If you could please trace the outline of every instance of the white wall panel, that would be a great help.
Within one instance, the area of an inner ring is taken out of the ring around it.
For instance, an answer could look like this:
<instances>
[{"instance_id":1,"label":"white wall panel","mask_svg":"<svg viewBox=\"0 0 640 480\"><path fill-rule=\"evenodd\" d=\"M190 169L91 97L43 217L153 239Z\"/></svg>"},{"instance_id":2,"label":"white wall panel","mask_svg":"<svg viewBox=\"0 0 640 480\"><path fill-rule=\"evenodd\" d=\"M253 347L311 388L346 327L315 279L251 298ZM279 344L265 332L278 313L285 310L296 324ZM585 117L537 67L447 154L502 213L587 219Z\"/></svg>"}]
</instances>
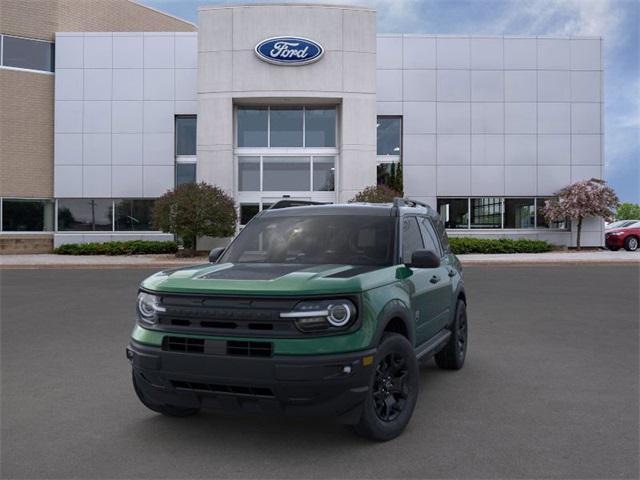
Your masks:
<instances>
[{"instance_id":1,"label":"white wall panel","mask_svg":"<svg viewBox=\"0 0 640 480\"><path fill-rule=\"evenodd\" d=\"M571 131L575 134L597 134L601 133L601 103L573 103L571 106Z\"/></svg>"},{"instance_id":2,"label":"white wall panel","mask_svg":"<svg viewBox=\"0 0 640 480\"><path fill-rule=\"evenodd\" d=\"M508 69L537 69L537 46L536 39L532 38L504 38L504 46L505 68Z\"/></svg>"},{"instance_id":3,"label":"white wall panel","mask_svg":"<svg viewBox=\"0 0 640 480\"><path fill-rule=\"evenodd\" d=\"M437 75L437 97L438 101L470 101L470 74L469 70L438 70Z\"/></svg>"},{"instance_id":4,"label":"white wall panel","mask_svg":"<svg viewBox=\"0 0 640 480\"><path fill-rule=\"evenodd\" d=\"M470 104L465 102L439 102L437 105L437 133L447 134L458 133L470 133L471 129L471 119Z\"/></svg>"},{"instance_id":5,"label":"white wall panel","mask_svg":"<svg viewBox=\"0 0 640 480\"><path fill-rule=\"evenodd\" d=\"M570 133L571 125L570 104L568 103L552 102L554 103L538 103L538 134L565 134Z\"/></svg>"},{"instance_id":6,"label":"white wall panel","mask_svg":"<svg viewBox=\"0 0 640 480\"><path fill-rule=\"evenodd\" d=\"M537 162L537 135L505 135L505 164L535 165Z\"/></svg>"},{"instance_id":7,"label":"white wall panel","mask_svg":"<svg viewBox=\"0 0 640 480\"><path fill-rule=\"evenodd\" d=\"M471 163L475 165L501 165L505 163L504 154L504 135L471 135Z\"/></svg>"},{"instance_id":8,"label":"white wall panel","mask_svg":"<svg viewBox=\"0 0 640 480\"><path fill-rule=\"evenodd\" d=\"M485 70L471 71L471 101L504 101L504 75L503 71Z\"/></svg>"},{"instance_id":9,"label":"white wall panel","mask_svg":"<svg viewBox=\"0 0 640 480\"><path fill-rule=\"evenodd\" d=\"M83 101L83 133L110 133L111 129L111 101Z\"/></svg>"},{"instance_id":10,"label":"white wall panel","mask_svg":"<svg viewBox=\"0 0 640 480\"><path fill-rule=\"evenodd\" d=\"M84 100L111 100L112 96L112 79L111 70L105 69L84 69Z\"/></svg>"},{"instance_id":11,"label":"white wall panel","mask_svg":"<svg viewBox=\"0 0 640 480\"><path fill-rule=\"evenodd\" d=\"M108 36L91 36L85 35L84 44L84 68L103 68L108 69L112 68L112 37L110 33Z\"/></svg>"},{"instance_id":12,"label":"white wall panel","mask_svg":"<svg viewBox=\"0 0 640 480\"><path fill-rule=\"evenodd\" d=\"M56 100L83 100L83 69L57 69L55 76L55 82Z\"/></svg>"},{"instance_id":13,"label":"white wall panel","mask_svg":"<svg viewBox=\"0 0 640 480\"><path fill-rule=\"evenodd\" d=\"M54 169L54 195L59 198L69 198L82 197L82 182L83 178L82 176L83 166L56 165Z\"/></svg>"},{"instance_id":14,"label":"white wall panel","mask_svg":"<svg viewBox=\"0 0 640 480\"><path fill-rule=\"evenodd\" d=\"M403 49L403 67L406 69L432 69L436 68L436 37L416 37L408 35L404 36Z\"/></svg>"},{"instance_id":15,"label":"white wall panel","mask_svg":"<svg viewBox=\"0 0 640 480\"><path fill-rule=\"evenodd\" d=\"M403 70L403 89L402 91L405 101L436 101L436 75L435 70Z\"/></svg>"},{"instance_id":16,"label":"white wall panel","mask_svg":"<svg viewBox=\"0 0 640 480\"><path fill-rule=\"evenodd\" d=\"M143 38L143 62L144 68L174 68L174 34L161 36L153 36L145 34Z\"/></svg>"},{"instance_id":17,"label":"white wall panel","mask_svg":"<svg viewBox=\"0 0 640 480\"><path fill-rule=\"evenodd\" d=\"M111 198L111 167L108 165L85 165L83 168L83 191L82 193L85 198Z\"/></svg>"},{"instance_id":18,"label":"white wall panel","mask_svg":"<svg viewBox=\"0 0 640 480\"><path fill-rule=\"evenodd\" d=\"M76 34L71 34L59 33L56 35L55 54L55 65L56 69L69 68L83 68L84 64L84 36Z\"/></svg>"},{"instance_id":19,"label":"white wall panel","mask_svg":"<svg viewBox=\"0 0 640 480\"><path fill-rule=\"evenodd\" d=\"M571 135L538 135L538 165L551 165L570 164L571 154Z\"/></svg>"},{"instance_id":20,"label":"white wall panel","mask_svg":"<svg viewBox=\"0 0 640 480\"><path fill-rule=\"evenodd\" d=\"M502 69L504 64L503 59L503 40L500 36L495 38L472 38L470 42L471 50L471 69Z\"/></svg>"},{"instance_id":21,"label":"white wall panel","mask_svg":"<svg viewBox=\"0 0 640 480\"><path fill-rule=\"evenodd\" d=\"M505 72L505 100L509 102L533 102L537 101L537 72L533 70L509 70Z\"/></svg>"},{"instance_id":22,"label":"white wall panel","mask_svg":"<svg viewBox=\"0 0 640 480\"><path fill-rule=\"evenodd\" d=\"M143 36L141 33L134 36L123 36L113 35L113 68L143 68Z\"/></svg>"},{"instance_id":23,"label":"white wall panel","mask_svg":"<svg viewBox=\"0 0 640 480\"><path fill-rule=\"evenodd\" d=\"M470 66L470 38L455 38L437 37L437 68L442 69L468 69Z\"/></svg>"},{"instance_id":24,"label":"white wall panel","mask_svg":"<svg viewBox=\"0 0 640 480\"><path fill-rule=\"evenodd\" d=\"M111 165L111 135L108 133L85 133L83 137L83 165Z\"/></svg>"},{"instance_id":25,"label":"white wall panel","mask_svg":"<svg viewBox=\"0 0 640 480\"><path fill-rule=\"evenodd\" d=\"M439 134L437 137L437 161L438 165L470 164L470 135L455 135Z\"/></svg>"},{"instance_id":26,"label":"white wall panel","mask_svg":"<svg viewBox=\"0 0 640 480\"><path fill-rule=\"evenodd\" d=\"M481 102L471 103L471 121L472 133L499 134L504 133L504 104L495 102L491 103Z\"/></svg>"},{"instance_id":27,"label":"white wall panel","mask_svg":"<svg viewBox=\"0 0 640 480\"><path fill-rule=\"evenodd\" d=\"M571 163L575 165L602 165L601 151L601 135L572 135L571 140L572 144L571 149Z\"/></svg>"},{"instance_id":28,"label":"white wall panel","mask_svg":"<svg viewBox=\"0 0 640 480\"><path fill-rule=\"evenodd\" d=\"M538 68L542 69L557 70L555 69L568 70L572 67L571 66L570 43L563 39L546 39L540 38L537 43L538 49Z\"/></svg>"},{"instance_id":29,"label":"white wall panel","mask_svg":"<svg viewBox=\"0 0 640 480\"><path fill-rule=\"evenodd\" d=\"M143 162L143 137L141 133L113 133L111 137L112 139L112 165L141 165Z\"/></svg>"}]
</instances>

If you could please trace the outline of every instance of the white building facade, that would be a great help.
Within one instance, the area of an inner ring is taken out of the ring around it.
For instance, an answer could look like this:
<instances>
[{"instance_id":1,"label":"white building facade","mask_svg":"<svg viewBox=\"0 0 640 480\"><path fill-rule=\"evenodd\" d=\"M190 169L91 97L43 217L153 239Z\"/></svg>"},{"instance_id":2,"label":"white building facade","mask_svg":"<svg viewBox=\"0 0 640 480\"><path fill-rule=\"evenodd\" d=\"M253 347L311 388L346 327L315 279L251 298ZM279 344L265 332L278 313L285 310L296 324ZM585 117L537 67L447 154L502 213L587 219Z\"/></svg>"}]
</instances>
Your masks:
<instances>
[{"instance_id":1,"label":"white building facade","mask_svg":"<svg viewBox=\"0 0 640 480\"><path fill-rule=\"evenodd\" d=\"M453 235L542 239L565 245L576 244L569 224L549 225L538 212L543 200L576 180L603 177L602 41L598 38L494 37L409 35L376 35L375 11L367 8L313 5L226 5L199 9L198 33L58 33L56 40L55 97L55 244L130 238L171 238L150 229L149 218L152 201L181 182L201 181L220 186L236 199L241 224L282 197L344 203L365 187L379 183L403 187L405 195L427 202L439 210ZM319 46L321 52L315 61L301 64L276 64L257 54L256 46L272 38ZM583 245L602 245L603 223L595 218L583 224Z\"/></svg>"}]
</instances>

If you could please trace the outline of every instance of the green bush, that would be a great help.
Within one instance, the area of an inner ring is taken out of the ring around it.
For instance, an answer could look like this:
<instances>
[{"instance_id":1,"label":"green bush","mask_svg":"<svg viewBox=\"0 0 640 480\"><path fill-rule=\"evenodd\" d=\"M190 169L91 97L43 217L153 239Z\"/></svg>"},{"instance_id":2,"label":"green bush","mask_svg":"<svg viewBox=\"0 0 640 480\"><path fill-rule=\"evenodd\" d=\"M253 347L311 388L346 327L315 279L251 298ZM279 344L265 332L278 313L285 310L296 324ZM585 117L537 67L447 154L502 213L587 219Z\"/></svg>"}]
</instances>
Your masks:
<instances>
[{"instance_id":1,"label":"green bush","mask_svg":"<svg viewBox=\"0 0 640 480\"><path fill-rule=\"evenodd\" d=\"M551 251L554 247L546 241L539 240L519 239L515 240L506 238L494 239L488 239L465 237L449 237L449 242L453 253L458 254L499 254L522 253L539 253Z\"/></svg>"},{"instance_id":2,"label":"green bush","mask_svg":"<svg viewBox=\"0 0 640 480\"><path fill-rule=\"evenodd\" d=\"M133 241L114 241L99 243L64 244L54 249L54 253L68 255L123 255L146 254L160 254L175 253L177 250L177 243L172 241L131 240Z\"/></svg>"}]
</instances>

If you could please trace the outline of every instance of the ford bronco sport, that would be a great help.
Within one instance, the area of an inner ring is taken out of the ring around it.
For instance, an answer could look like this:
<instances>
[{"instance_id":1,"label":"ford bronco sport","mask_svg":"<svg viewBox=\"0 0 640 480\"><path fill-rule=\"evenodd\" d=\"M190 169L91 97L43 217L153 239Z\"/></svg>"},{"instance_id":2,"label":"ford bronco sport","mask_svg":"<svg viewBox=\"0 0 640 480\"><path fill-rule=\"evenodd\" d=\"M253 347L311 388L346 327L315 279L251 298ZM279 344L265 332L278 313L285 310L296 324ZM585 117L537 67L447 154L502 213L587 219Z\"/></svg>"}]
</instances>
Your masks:
<instances>
[{"instance_id":1,"label":"ford bronco sport","mask_svg":"<svg viewBox=\"0 0 640 480\"><path fill-rule=\"evenodd\" d=\"M133 367L133 384L140 401L151 410L170 416L187 416L197 413L201 407L250 412L332 416L354 426L355 432L376 440L388 440L400 434L410 420L419 392L419 361L433 357L440 368L455 370L463 367L467 346L466 299L459 261L450 251L443 223L433 209L412 200L398 199L392 204L358 204L298 206L265 210L253 218L226 249L212 249L209 264L159 272L142 281L137 301L137 321L126 353Z\"/></svg>"}]
</instances>

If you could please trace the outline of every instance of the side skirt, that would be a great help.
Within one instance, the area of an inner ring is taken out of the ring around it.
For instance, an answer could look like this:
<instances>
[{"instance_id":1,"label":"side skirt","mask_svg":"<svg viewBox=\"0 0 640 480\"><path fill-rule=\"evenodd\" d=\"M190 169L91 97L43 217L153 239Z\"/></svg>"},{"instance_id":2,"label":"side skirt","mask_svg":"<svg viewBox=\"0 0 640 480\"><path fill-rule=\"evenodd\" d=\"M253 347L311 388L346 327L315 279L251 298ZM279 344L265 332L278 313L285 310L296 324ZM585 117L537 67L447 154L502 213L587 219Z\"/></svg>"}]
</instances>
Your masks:
<instances>
[{"instance_id":1,"label":"side skirt","mask_svg":"<svg viewBox=\"0 0 640 480\"><path fill-rule=\"evenodd\" d=\"M416 356L418 360L426 360L437 353L440 349L444 347L448 341L451 335L451 331L445 328L439 331L439 332L426 342L418 347L415 352Z\"/></svg>"}]
</instances>

